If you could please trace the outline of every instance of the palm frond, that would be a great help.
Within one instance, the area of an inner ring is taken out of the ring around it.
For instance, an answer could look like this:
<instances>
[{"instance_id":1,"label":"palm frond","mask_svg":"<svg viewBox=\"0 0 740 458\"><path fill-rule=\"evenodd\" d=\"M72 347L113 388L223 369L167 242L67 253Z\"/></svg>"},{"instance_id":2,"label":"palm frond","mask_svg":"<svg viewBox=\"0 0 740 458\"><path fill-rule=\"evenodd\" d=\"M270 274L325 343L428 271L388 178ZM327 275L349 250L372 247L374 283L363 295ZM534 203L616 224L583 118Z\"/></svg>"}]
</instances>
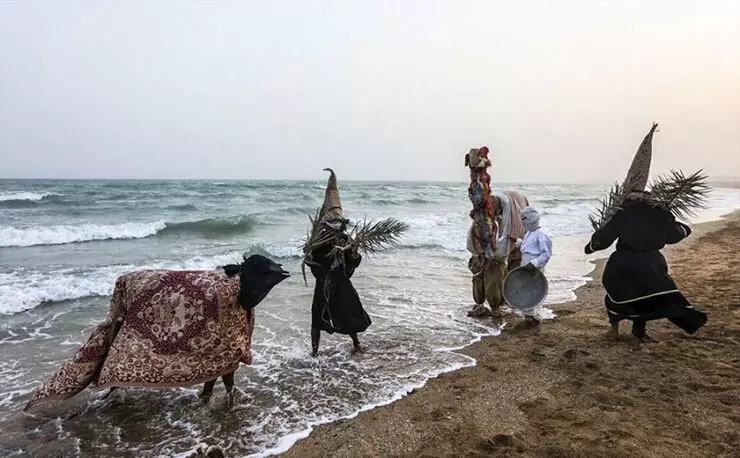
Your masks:
<instances>
[{"instance_id":1,"label":"palm frond","mask_svg":"<svg viewBox=\"0 0 740 458\"><path fill-rule=\"evenodd\" d=\"M349 238L345 246L336 246L331 250L330 255L337 256L339 261L343 262L343 256L338 256L347 249L360 250L366 253L375 253L388 246L392 246L397 244L402 233L410 227L405 222L391 218L387 219L374 223L365 219L361 222L354 224L348 232ZM313 216L309 215L310 226L307 232L307 236L303 248L303 258L301 267L304 283L308 285L305 268L306 263L311 261L311 253L316 249L325 245L337 243L337 235L334 231L328 230L321 225L321 209L318 209Z\"/></svg>"},{"instance_id":2,"label":"palm frond","mask_svg":"<svg viewBox=\"0 0 740 458\"><path fill-rule=\"evenodd\" d=\"M353 245L358 249L366 253L374 253L388 246L393 246L398 244L401 234L409 229L408 223L392 218L389 218L373 223L367 220L361 222L354 225L350 233Z\"/></svg>"},{"instance_id":3,"label":"palm frond","mask_svg":"<svg viewBox=\"0 0 740 458\"><path fill-rule=\"evenodd\" d=\"M322 208L318 208L313 215L308 215L310 223L302 250L304 255L301 265L301 270L304 282L308 286L305 268L306 266L306 262L310 260L310 253L317 248L330 242L333 237L328 231L322 230L320 222L322 214Z\"/></svg>"},{"instance_id":4,"label":"palm frond","mask_svg":"<svg viewBox=\"0 0 740 458\"><path fill-rule=\"evenodd\" d=\"M653 200L658 204L666 208L679 218L685 219L696 214L696 211L705 207L707 196L710 191L710 187L707 182L708 177L700 170L692 174L687 176L681 171L671 170L667 175L663 175L654 180L651 186L650 193Z\"/></svg>"},{"instance_id":5,"label":"palm frond","mask_svg":"<svg viewBox=\"0 0 740 458\"><path fill-rule=\"evenodd\" d=\"M615 181L606 197L599 200L599 206L593 214L589 215L589 220L594 230L598 230L604 226L620 208L624 200L626 187Z\"/></svg>"}]
</instances>

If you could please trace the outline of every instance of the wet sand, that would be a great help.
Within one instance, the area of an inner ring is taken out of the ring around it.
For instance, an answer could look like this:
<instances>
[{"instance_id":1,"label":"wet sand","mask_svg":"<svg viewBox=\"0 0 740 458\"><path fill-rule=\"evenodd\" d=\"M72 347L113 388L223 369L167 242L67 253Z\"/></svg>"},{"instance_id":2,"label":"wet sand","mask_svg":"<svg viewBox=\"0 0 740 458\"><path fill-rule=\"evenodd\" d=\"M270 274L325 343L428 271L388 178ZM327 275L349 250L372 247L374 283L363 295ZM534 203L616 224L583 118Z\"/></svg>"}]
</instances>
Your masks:
<instances>
[{"instance_id":1,"label":"wet sand","mask_svg":"<svg viewBox=\"0 0 740 458\"><path fill-rule=\"evenodd\" d=\"M514 322L509 323L500 337L488 338L461 351L477 359L477 366L442 375L396 403L360 414L352 419L322 426L281 456L288 457L364 457L387 456L440 457L444 456L603 457L639 456L644 457L740 457L740 259L740 217L737 212L724 221L696 225L691 238L665 251L672 275L694 306L709 313L709 323L691 337L665 320L648 322L648 334L660 342L645 344L640 352L629 350L629 324L623 321L619 343L604 339L608 327L600 279L604 261L597 262L592 281L577 291L577 300L554 308L558 317L534 329L517 329Z\"/></svg>"}]
</instances>

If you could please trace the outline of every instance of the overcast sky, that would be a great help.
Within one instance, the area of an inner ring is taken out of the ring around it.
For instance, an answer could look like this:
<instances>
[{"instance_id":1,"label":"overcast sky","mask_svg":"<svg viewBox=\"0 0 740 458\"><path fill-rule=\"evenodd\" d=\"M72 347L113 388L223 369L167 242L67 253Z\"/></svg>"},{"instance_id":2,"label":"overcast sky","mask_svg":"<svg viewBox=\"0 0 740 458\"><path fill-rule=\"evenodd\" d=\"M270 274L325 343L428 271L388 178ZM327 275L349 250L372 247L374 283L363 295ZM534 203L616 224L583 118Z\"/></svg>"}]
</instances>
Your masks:
<instances>
[{"instance_id":1,"label":"overcast sky","mask_svg":"<svg viewBox=\"0 0 740 458\"><path fill-rule=\"evenodd\" d=\"M740 176L740 1L595 2L591 1L468 2L451 0L434 2L341 0L333 2L114 2L0 2L0 177L283 179L325 179L321 169L331 165L342 179L466 180L463 158L469 148L486 144L492 149L494 181L561 182L600 182L623 178L636 148L655 120L662 126L654 139L653 170L703 168L714 176Z\"/></svg>"}]
</instances>

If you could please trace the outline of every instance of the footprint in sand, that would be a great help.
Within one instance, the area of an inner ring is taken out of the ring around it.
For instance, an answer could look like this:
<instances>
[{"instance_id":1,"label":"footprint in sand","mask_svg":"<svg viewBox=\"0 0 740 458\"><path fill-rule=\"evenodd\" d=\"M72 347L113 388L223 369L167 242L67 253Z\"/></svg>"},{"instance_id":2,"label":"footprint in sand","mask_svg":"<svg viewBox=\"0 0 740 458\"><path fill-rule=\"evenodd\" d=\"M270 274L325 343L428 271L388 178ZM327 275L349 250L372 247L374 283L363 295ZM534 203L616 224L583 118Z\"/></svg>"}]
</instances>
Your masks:
<instances>
[{"instance_id":1,"label":"footprint in sand","mask_svg":"<svg viewBox=\"0 0 740 458\"><path fill-rule=\"evenodd\" d=\"M589 352L578 349L568 349L570 350L566 350L563 354L563 357L567 360L572 360L587 356L591 354Z\"/></svg>"}]
</instances>

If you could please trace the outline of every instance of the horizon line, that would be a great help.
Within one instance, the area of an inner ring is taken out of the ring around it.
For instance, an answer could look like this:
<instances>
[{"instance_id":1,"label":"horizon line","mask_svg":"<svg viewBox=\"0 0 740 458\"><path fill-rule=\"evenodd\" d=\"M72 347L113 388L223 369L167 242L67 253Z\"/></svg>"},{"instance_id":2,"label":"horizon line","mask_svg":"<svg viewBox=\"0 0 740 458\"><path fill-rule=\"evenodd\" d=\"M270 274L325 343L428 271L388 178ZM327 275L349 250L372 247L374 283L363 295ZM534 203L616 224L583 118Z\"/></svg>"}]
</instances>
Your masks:
<instances>
[{"instance_id":1,"label":"horizon line","mask_svg":"<svg viewBox=\"0 0 740 458\"><path fill-rule=\"evenodd\" d=\"M326 178L317 179L273 178L97 178L70 178L62 177L58 178L20 177L0 177L0 181L122 181L133 181L148 182L161 181L206 182L220 181L231 182L279 182L283 181L296 182L324 182ZM434 179L427 180L413 179L343 179L342 182L377 183L446 183L455 184L468 183L468 180L456 180ZM496 181L496 183L511 185L516 184L535 185L608 185L613 184L614 180L608 181L574 181L570 182L564 181L524 181L516 180L508 181ZM740 176L714 177L710 176L708 182L739 181Z\"/></svg>"}]
</instances>

